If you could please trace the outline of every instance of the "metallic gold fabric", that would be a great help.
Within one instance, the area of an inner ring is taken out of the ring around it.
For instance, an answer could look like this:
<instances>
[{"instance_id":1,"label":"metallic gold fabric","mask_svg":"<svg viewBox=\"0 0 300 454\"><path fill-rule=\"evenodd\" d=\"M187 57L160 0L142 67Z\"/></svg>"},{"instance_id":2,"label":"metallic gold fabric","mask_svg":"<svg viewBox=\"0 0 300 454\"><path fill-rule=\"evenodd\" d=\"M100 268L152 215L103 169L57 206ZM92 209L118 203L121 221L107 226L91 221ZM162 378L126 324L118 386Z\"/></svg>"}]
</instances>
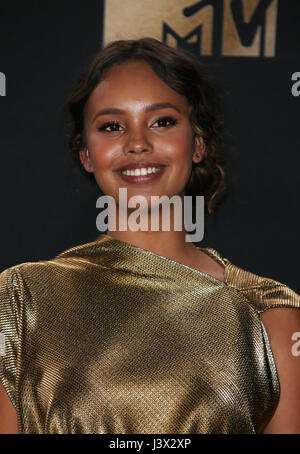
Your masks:
<instances>
[{"instance_id":1,"label":"metallic gold fabric","mask_svg":"<svg viewBox=\"0 0 300 454\"><path fill-rule=\"evenodd\" d=\"M1 382L17 410L20 433L132 433L176 434L223 433L257 433L259 427L270 419L278 403L280 390L276 367L267 334L259 314L271 307L300 307L300 297L285 285L240 269L211 248L200 248L225 266L225 283L209 275L146 250L102 234L93 242L77 246L63 252L52 260L23 263L4 270L0 275L0 332L5 335L5 355L1 356Z\"/></svg>"}]
</instances>

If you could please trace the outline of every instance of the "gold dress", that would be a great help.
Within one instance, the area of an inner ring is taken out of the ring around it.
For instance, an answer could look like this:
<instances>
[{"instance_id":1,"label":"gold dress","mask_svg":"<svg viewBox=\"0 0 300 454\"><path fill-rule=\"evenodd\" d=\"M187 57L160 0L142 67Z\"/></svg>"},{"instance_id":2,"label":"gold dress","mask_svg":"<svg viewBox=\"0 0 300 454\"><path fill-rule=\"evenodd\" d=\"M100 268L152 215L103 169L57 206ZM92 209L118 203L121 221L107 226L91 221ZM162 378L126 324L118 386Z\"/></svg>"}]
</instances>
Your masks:
<instances>
[{"instance_id":1,"label":"gold dress","mask_svg":"<svg viewBox=\"0 0 300 454\"><path fill-rule=\"evenodd\" d=\"M18 413L19 433L173 434L256 433L261 424L270 420L279 400L280 386L277 371L268 337L259 315L268 308L277 307L300 308L300 296L282 283L250 273L234 265L212 248L199 248L225 267L225 282L175 261L111 237L102 233L95 241L68 249L51 260L23 263L4 270L0 275L0 329L2 344L0 379Z\"/></svg>"}]
</instances>

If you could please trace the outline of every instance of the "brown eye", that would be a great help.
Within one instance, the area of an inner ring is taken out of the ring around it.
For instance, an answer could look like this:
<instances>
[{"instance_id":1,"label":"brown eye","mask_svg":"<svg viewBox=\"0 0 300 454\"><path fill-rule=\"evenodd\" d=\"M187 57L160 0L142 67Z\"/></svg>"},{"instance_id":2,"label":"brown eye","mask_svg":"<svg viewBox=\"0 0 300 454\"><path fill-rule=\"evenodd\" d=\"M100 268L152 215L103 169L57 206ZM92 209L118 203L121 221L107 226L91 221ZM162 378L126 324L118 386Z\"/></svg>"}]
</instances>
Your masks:
<instances>
[{"instance_id":1,"label":"brown eye","mask_svg":"<svg viewBox=\"0 0 300 454\"><path fill-rule=\"evenodd\" d=\"M114 122L108 122L98 128L99 131L104 131L111 132L120 131L120 129L117 129L121 127L121 126L118 122L112 121ZM108 129L109 128L111 129Z\"/></svg>"},{"instance_id":2,"label":"brown eye","mask_svg":"<svg viewBox=\"0 0 300 454\"><path fill-rule=\"evenodd\" d=\"M177 120L171 117L161 117L163 118L159 118L153 125L153 126L157 123L158 123L158 127L167 127L172 126L176 124L177 124Z\"/></svg>"}]
</instances>

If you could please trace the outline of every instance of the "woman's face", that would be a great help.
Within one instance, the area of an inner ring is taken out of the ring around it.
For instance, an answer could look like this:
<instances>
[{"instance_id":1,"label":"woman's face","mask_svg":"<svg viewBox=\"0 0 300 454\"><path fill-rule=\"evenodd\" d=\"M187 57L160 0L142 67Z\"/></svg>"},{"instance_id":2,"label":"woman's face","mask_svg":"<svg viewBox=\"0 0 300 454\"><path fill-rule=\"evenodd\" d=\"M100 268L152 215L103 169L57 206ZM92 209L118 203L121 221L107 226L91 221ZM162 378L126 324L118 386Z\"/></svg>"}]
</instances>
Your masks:
<instances>
[{"instance_id":1,"label":"woman's face","mask_svg":"<svg viewBox=\"0 0 300 454\"><path fill-rule=\"evenodd\" d=\"M174 195L184 195L184 191L191 173L192 163L201 161L204 151L203 140L198 137L194 140L192 127L189 118L189 106L186 98L172 89L157 76L146 61L136 61L108 68L104 73L101 80L91 94L86 105L85 114L86 139L89 156L84 149L80 153L80 159L86 170L94 173L96 181L104 194L112 196L118 202L119 188L127 188L127 198L136 195L142 195L150 202L150 197L166 195L170 198ZM141 162L145 168L163 166L160 172L150 174L146 177L123 177L120 169L129 164L135 166Z\"/></svg>"}]
</instances>

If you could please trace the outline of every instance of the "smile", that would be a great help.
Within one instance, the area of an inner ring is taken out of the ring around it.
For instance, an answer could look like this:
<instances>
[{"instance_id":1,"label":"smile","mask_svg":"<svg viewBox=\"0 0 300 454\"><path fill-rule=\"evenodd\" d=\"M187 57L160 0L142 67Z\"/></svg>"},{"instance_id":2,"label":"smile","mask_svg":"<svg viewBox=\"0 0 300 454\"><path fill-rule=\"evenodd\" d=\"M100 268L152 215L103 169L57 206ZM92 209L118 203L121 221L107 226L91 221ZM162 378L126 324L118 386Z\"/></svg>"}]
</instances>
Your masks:
<instances>
[{"instance_id":1,"label":"smile","mask_svg":"<svg viewBox=\"0 0 300 454\"><path fill-rule=\"evenodd\" d=\"M133 183L144 183L150 181L151 181L157 178L164 172L165 168L165 166L161 167L152 167L144 168L128 169L120 172L121 177L126 181Z\"/></svg>"},{"instance_id":2,"label":"smile","mask_svg":"<svg viewBox=\"0 0 300 454\"><path fill-rule=\"evenodd\" d=\"M160 170L160 167L156 168L154 167L150 167L148 168L139 168L128 170L122 171L122 174L130 176L134 176L145 175L149 174L154 173L159 170Z\"/></svg>"}]
</instances>

